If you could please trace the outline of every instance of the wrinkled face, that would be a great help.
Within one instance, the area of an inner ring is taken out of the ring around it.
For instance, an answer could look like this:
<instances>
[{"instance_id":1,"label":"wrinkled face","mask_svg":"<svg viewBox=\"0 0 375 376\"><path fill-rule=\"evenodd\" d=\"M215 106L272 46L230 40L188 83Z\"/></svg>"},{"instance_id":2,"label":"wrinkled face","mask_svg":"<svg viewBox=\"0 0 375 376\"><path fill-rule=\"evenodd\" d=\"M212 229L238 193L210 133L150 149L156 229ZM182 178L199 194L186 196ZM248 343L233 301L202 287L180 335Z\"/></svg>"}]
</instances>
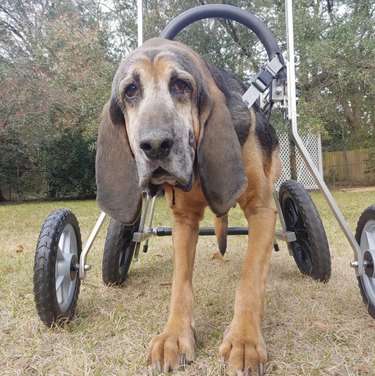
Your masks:
<instances>
[{"instance_id":1,"label":"wrinkled face","mask_svg":"<svg viewBox=\"0 0 375 376\"><path fill-rule=\"evenodd\" d=\"M192 184L196 145L199 136L198 99L199 86L194 68L188 69L193 65L189 60L189 54L176 49L146 46L130 55L120 67L115 78L113 90L118 104L124 114L127 133L130 147L135 159L141 188L146 188L150 183L154 185L170 184L187 191L191 189Z\"/></svg>"}]
</instances>

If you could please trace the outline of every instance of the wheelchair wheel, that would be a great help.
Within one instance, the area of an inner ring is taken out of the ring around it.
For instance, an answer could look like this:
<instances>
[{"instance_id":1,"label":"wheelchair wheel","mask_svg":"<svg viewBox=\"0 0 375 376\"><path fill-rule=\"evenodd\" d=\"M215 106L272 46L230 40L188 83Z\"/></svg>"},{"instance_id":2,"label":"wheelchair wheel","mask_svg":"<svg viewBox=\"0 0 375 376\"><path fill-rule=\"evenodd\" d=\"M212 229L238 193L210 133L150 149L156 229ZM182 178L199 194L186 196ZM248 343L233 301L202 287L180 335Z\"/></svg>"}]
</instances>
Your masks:
<instances>
[{"instance_id":1,"label":"wheelchair wheel","mask_svg":"<svg viewBox=\"0 0 375 376\"><path fill-rule=\"evenodd\" d=\"M73 213L66 209L59 209L49 214L42 227L37 244L34 265L34 298L38 314L43 323L49 327L55 324L61 325L67 322L73 317L77 302L80 286L80 280L78 270L79 259L82 249L80 230L77 219Z\"/></svg>"},{"instance_id":2,"label":"wheelchair wheel","mask_svg":"<svg viewBox=\"0 0 375 376\"><path fill-rule=\"evenodd\" d=\"M364 301L368 309L369 314L375 319L375 279L374 266L375 240L375 205L374 205L367 208L362 214L358 220L355 237L364 253L364 258L366 262L365 267L365 274L357 277L361 294Z\"/></svg>"},{"instance_id":3,"label":"wheelchair wheel","mask_svg":"<svg viewBox=\"0 0 375 376\"><path fill-rule=\"evenodd\" d=\"M287 244L291 250L293 257L301 273L312 277L317 280L325 282L329 280L331 273L331 263L329 247L325 231L316 207L308 193L301 184L296 181L290 180L282 184L279 191L279 199L287 230L295 233L296 241Z\"/></svg>"},{"instance_id":4,"label":"wheelchair wheel","mask_svg":"<svg viewBox=\"0 0 375 376\"><path fill-rule=\"evenodd\" d=\"M136 244L132 240L134 232L138 230L140 219L135 224L130 226L120 223L113 219L111 219L108 227L104 250L102 269L102 274L103 282L107 285L115 285L120 286L125 280L127 276L133 256Z\"/></svg>"}]
</instances>

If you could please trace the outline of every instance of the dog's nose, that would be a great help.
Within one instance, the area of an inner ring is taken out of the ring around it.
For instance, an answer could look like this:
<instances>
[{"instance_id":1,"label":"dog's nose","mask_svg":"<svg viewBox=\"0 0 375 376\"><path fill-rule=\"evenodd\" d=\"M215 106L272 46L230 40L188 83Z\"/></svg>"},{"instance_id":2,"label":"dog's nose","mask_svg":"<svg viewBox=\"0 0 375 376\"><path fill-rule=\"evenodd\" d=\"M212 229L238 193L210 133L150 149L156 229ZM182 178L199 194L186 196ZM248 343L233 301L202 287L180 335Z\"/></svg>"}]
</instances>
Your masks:
<instances>
[{"instance_id":1,"label":"dog's nose","mask_svg":"<svg viewBox=\"0 0 375 376\"><path fill-rule=\"evenodd\" d=\"M143 136L140 142L140 147L148 158L153 160L166 158L170 153L174 142L172 136L170 132L164 131L154 131L150 132Z\"/></svg>"}]
</instances>

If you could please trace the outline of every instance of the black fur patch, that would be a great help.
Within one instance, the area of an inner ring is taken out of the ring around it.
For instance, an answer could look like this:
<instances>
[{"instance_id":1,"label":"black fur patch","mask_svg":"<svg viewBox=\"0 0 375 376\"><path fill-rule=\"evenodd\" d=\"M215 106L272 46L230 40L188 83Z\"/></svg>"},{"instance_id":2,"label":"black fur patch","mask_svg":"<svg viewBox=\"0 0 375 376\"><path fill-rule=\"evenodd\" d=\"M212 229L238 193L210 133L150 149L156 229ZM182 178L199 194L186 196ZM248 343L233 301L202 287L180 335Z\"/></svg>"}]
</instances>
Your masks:
<instances>
[{"instance_id":1,"label":"black fur patch","mask_svg":"<svg viewBox=\"0 0 375 376\"><path fill-rule=\"evenodd\" d=\"M226 98L229 111L230 111L234 127L241 146L244 144L249 134L251 123L249 111L244 103L243 104L242 96L248 88L232 74L216 66L208 64L208 66L218 88L222 91ZM278 139L275 130L261 110L258 104L254 104L253 107L256 113L256 132L258 139L263 151L269 157L278 144Z\"/></svg>"},{"instance_id":2,"label":"black fur patch","mask_svg":"<svg viewBox=\"0 0 375 376\"><path fill-rule=\"evenodd\" d=\"M227 106L232 118L234 128L240 143L243 146L249 134L251 122L250 113L243 101L242 96L246 89L245 85L243 84L232 74L219 67L207 63L207 65L214 79L217 86L224 94L227 102Z\"/></svg>"},{"instance_id":3,"label":"black fur patch","mask_svg":"<svg viewBox=\"0 0 375 376\"><path fill-rule=\"evenodd\" d=\"M117 102L117 101L113 96L111 99L109 110L110 117L113 124L120 125L125 125L125 122L124 115L120 107Z\"/></svg>"},{"instance_id":4,"label":"black fur patch","mask_svg":"<svg viewBox=\"0 0 375 376\"><path fill-rule=\"evenodd\" d=\"M256 112L256 132L258 139L263 151L264 151L269 157L278 144L278 140L275 129L273 127L269 122L267 118L261 111L258 106L255 106Z\"/></svg>"}]
</instances>

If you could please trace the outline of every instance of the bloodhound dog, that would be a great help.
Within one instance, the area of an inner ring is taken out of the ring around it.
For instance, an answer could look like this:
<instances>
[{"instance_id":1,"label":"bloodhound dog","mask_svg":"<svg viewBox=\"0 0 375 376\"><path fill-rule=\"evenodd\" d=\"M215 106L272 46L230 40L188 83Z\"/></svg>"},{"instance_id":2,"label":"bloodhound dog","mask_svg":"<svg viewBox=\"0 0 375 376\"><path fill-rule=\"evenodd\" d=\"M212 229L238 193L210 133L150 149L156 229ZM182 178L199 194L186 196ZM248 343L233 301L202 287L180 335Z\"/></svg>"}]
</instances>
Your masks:
<instances>
[{"instance_id":1,"label":"bloodhound dog","mask_svg":"<svg viewBox=\"0 0 375 376\"><path fill-rule=\"evenodd\" d=\"M105 213L123 224L133 224L139 217L143 190L154 192L159 188L164 189L167 201L173 213L173 276L169 318L162 333L152 339L148 348L148 365L154 372L168 372L194 360L195 332L193 314L194 298L192 284L193 267L200 222L207 204L217 217L215 225L221 252L225 251L228 210L238 202L246 217L250 229L242 273L235 293L234 316L225 333L219 352L230 374L263 374L267 356L266 349L261 330L261 324L264 308L265 285L274 238L276 212L272 200L273 183L278 176L281 168L278 141L274 130L257 106L247 109L241 97L247 88L230 73L207 63L194 51L181 43L155 38L132 52L120 65L113 81L111 98L104 107L98 138L96 167L98 204Z\"/></svg>"}]
</instances>

